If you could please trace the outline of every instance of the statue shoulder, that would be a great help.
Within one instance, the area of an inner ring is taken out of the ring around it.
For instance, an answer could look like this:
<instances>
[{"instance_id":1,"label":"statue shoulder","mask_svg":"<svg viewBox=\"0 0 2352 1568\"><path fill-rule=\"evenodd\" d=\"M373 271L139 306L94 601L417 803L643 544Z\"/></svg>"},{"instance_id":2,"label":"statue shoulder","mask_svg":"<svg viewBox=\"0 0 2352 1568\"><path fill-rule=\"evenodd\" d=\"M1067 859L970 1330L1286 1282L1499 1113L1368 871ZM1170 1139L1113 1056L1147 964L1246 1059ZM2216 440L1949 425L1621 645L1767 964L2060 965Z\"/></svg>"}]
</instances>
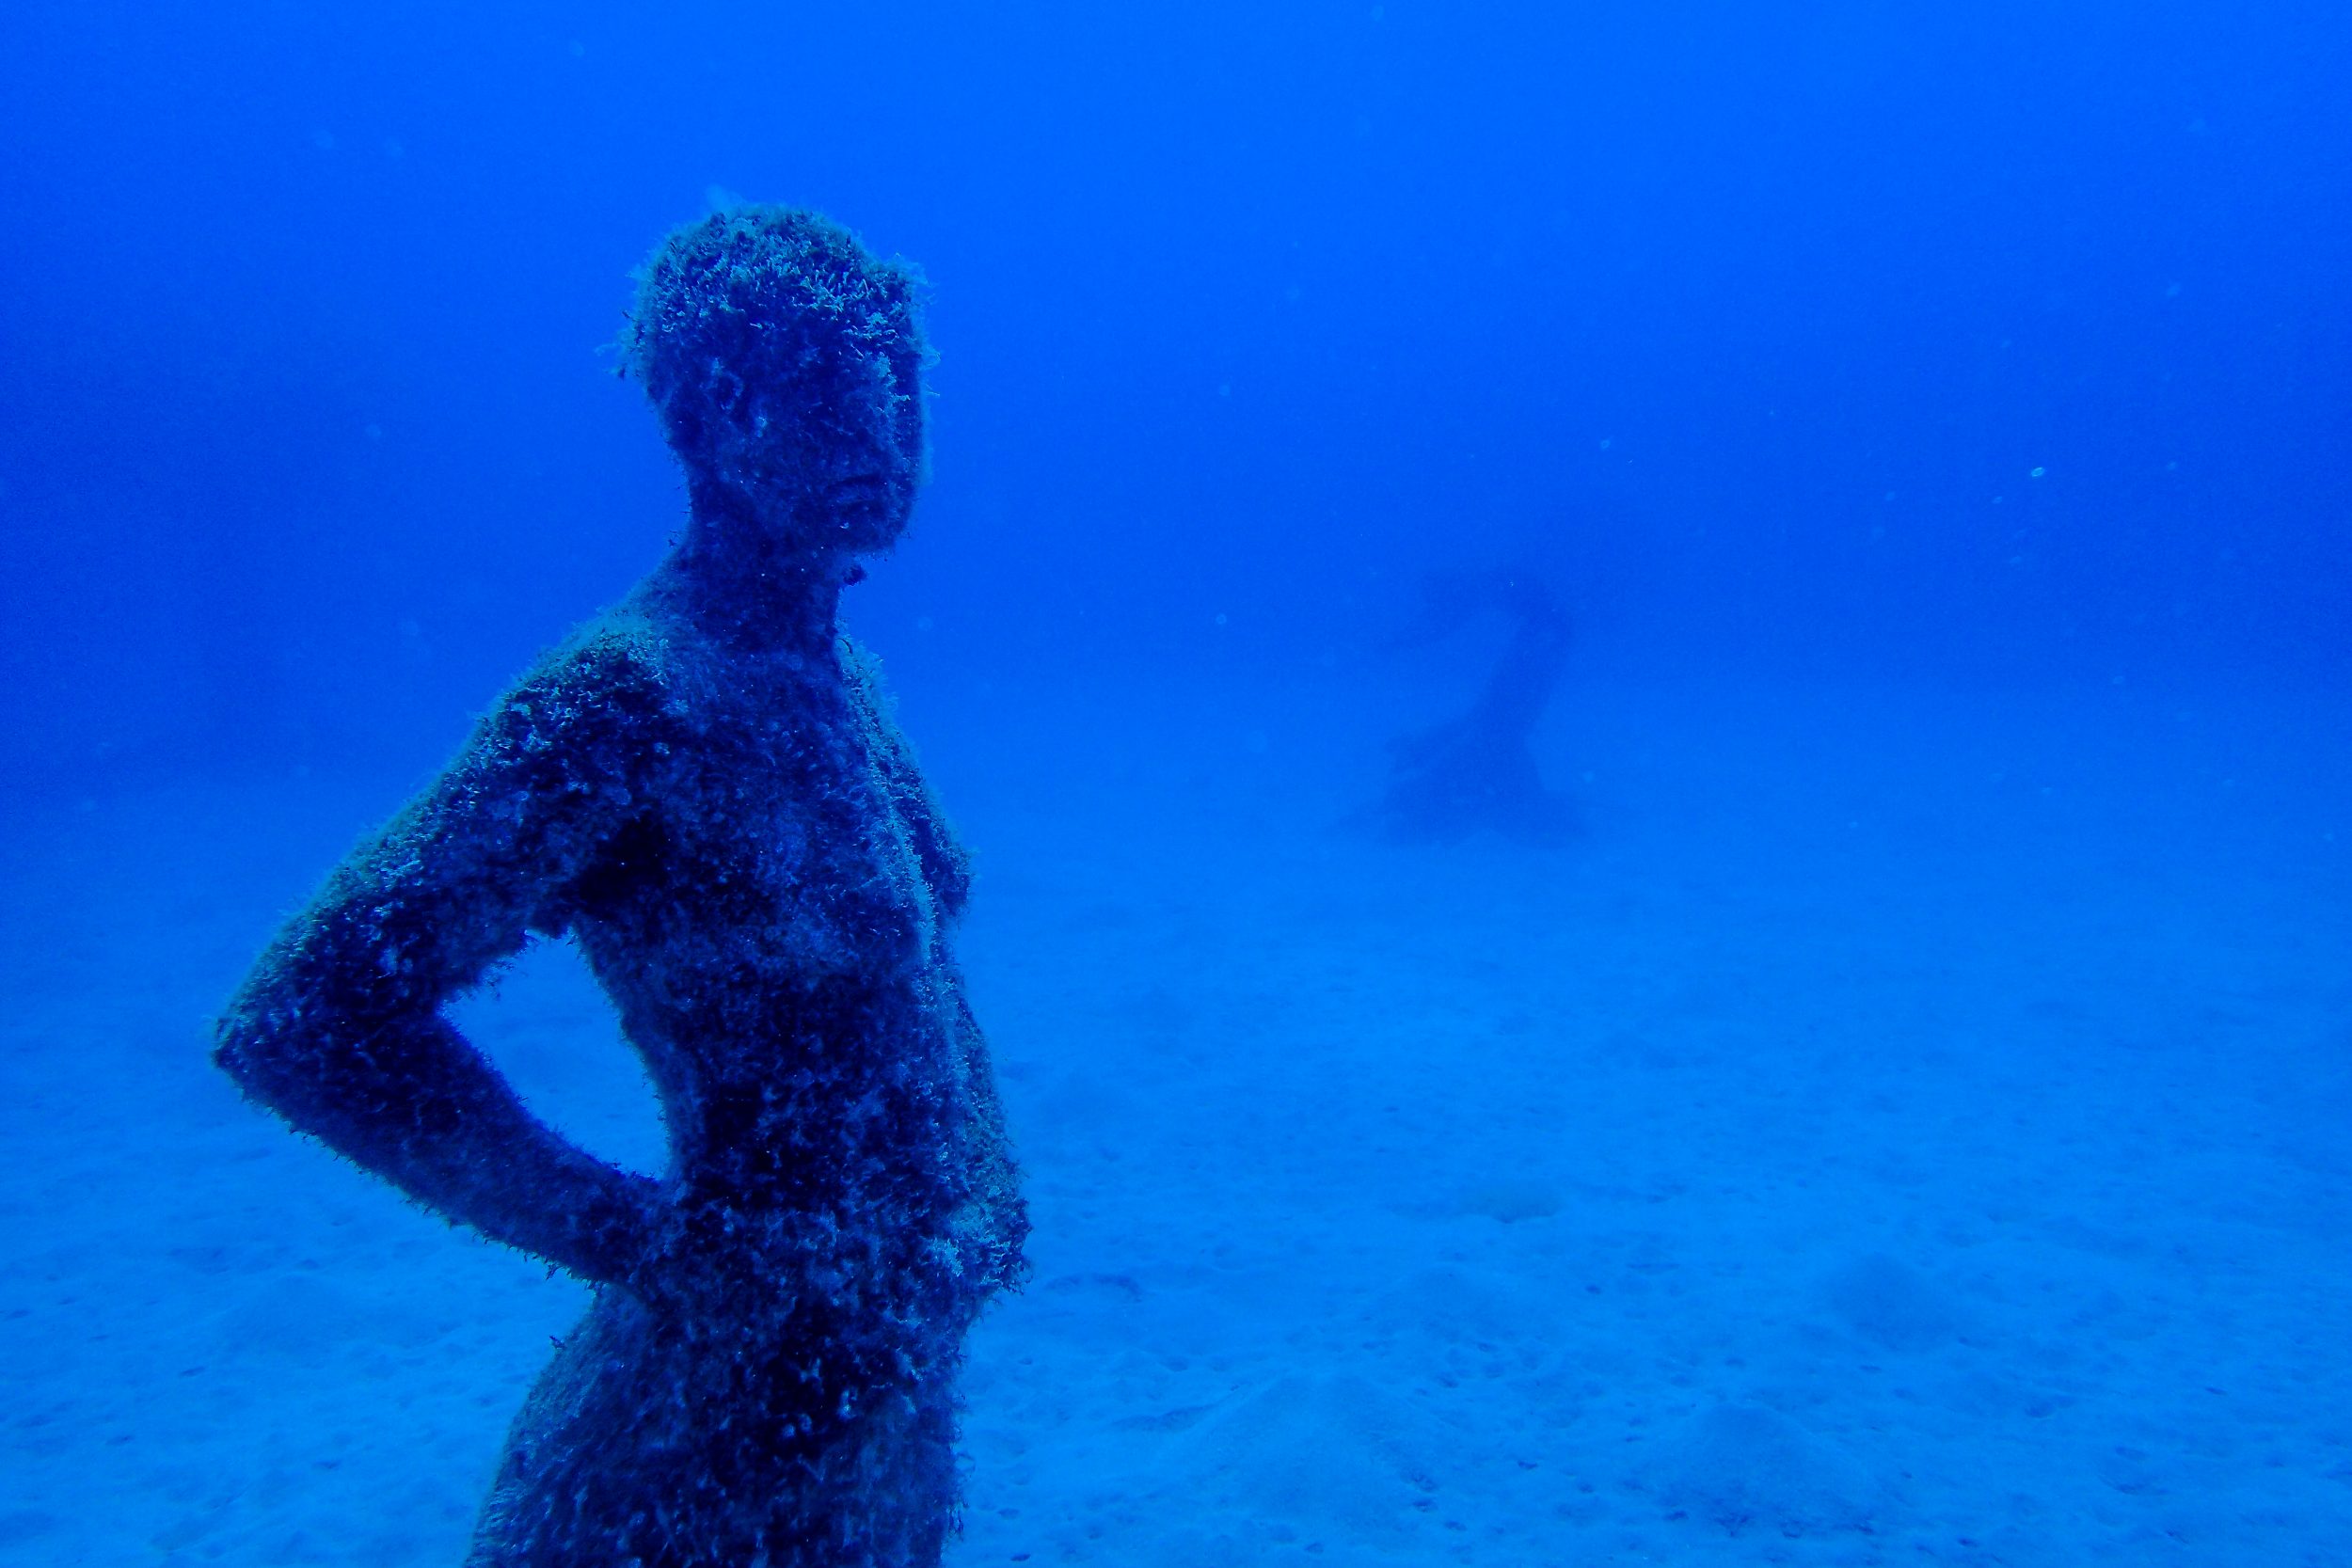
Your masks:
<instances>
[{"instance_id":1,"label":"statue shoulder","mask_svg":"<svg viewBox=\"0 0 2352 1568\"><path fill-rule=\"evenodd\" d=\"M557 800L591 796L620 801L641 794L666 773L685 729L666 648L653 629L635 617L609 615L582 626L533 662L478 720L471 736L432 794L451 800L503 798L539 812Z\"/></svg>"},{"instance_id":2,"label":"statue shoulder","mask_svg":"<svg viewBox=\"0 0 2352 1568\"><path fill-rule=\"evenodd\" d=\"M660 629L640 613L625 610L609 613L582 626L537 659L503 694L490 714L492 723L521 721L548 741L565 735L594 735L614 739L637 730L653 739L675 722L680 707L671 651Z\"/></svg>"},{"instance_id":3,"label":"statue shoulder","mask_svg":"<svg viewBox=\"0 0 2352 1568\"><path fill-rule=\"evenodd\" d=\"M673 697L675 661L667 636L647 615L630 608L606 613L580 626L546 654L526 673L517 687L533 687L587 700L602 695L669 702Z\"/></svg>"}]
</instances>

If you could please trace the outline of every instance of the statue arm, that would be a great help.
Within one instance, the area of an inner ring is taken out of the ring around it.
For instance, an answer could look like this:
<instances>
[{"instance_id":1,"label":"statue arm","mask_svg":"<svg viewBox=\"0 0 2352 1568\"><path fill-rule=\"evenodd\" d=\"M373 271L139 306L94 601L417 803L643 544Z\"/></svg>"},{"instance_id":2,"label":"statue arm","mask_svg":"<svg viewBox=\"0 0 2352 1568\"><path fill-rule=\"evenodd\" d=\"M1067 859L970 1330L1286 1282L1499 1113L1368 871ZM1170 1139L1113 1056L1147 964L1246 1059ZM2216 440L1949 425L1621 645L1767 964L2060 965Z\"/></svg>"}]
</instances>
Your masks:
<instances>
[{"instance_id":1,"label":"statue arm","mask_svg":"<svg viewBox=\"0 0 2352 1568\"><path fill-rule=\"evenodd\" d=\"M622 1280L646 1254L666 1206L659 1182L619 1170L568 1143L529 1113L501 1074L442 1017L441 1006L523 946L532 929L561 929L564 894L616 830L641 812L662 745L660 687L625 647L610 641L567 650L528 677L481 723L459 759L382 832L358 847L266 951L220 1022L215 1059L248 1096L442 1214L596 1282Z\"/></svg>"}]
</instances>

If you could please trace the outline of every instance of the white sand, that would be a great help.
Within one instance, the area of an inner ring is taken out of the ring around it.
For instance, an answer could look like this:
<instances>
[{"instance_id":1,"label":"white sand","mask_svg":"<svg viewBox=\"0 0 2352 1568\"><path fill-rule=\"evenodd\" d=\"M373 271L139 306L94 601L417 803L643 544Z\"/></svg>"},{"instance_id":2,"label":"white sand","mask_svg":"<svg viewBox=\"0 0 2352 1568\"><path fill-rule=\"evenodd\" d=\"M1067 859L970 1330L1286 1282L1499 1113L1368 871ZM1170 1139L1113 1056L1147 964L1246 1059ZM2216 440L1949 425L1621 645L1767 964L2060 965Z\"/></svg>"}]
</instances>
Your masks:
<instances>
[{"instance_id":1,"label":"white sand","mask_svg":"<svg viewBox=\"0 0 2352 1568\"><path fill-rule=\"evenodd\" d=\"M1376 778L1374 739L1324 695L1239 700L909 695L909 722L983 862L966 952L1031 1180L1036 1280L982 1325L969 1374L970 1507L957 1563L2328 1563L2352 1562L2352 780L2341 706L2093 695L2074 701L1587 689L1566 696L1545 757L1588 815L1586 838L1558 852L1383 849L1334 825ZM203 1025L271 925L398 787L273 779L25 810L8 824L0 1055L0 1563L453 1565L505 1421L582 1292L525 1260L453 1232L242 1106L203 1063ZM660 1141L607 1016L565 951L548 949L466 1017L540 1104L594 1148L650 1164Z\"/></svg>"}]
</instances>

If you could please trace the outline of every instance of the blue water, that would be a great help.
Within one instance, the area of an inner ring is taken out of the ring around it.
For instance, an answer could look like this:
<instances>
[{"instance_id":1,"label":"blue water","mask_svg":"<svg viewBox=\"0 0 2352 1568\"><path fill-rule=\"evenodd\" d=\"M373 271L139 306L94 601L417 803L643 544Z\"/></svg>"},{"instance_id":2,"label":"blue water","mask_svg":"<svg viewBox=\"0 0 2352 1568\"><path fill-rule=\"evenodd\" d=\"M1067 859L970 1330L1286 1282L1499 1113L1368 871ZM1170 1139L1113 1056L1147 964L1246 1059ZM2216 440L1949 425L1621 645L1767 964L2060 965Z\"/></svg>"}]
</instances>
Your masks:
<instances>
[{"instance_id":1,"label":"blue water","mask_svg":"<svg viewBox=\"0 0 2352 1568\"><path fill-rule=\"evenodd\" d=\"M849 604L981 870L963 948L1030 1181L1037 1277L973 1342L963 1563L2352 1563L2352 15L2317 4L1530 4L177 7L17 0L0 15L0 1560L12 1564L453 1564L506 1422L580 1291L429 1218L244 1106L204 1061L207 1022L280 915L437 764L516 669L660 558L684 500L639 390L611 373L629 271L668 227L738 197L819 206L932 278L934 476L911 534ZM1505 643L1498 618L1404 639L1435 573L1506 568L1551 584L1576 633L1532 750L1578 825L1563 842L1390 842L1362 830L1398 738L1468 706ZM654 1166L660 1136L611 1017L569 950L548 946L465 1018L538 1108L599 1153Z\"/></svg>"}]
</instances>

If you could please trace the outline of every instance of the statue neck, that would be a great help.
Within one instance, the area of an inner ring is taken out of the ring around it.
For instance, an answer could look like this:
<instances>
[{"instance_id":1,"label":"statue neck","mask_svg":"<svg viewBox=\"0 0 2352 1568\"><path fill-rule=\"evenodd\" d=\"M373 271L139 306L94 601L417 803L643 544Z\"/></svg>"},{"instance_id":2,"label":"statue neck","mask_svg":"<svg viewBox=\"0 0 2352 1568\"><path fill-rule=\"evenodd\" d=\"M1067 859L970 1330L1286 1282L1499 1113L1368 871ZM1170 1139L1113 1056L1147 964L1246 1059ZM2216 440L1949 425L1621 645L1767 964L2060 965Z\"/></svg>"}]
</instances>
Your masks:
<instances>
[{"instance_id":1,"label":"statue neck","mask_svg":"<svg viewBox=\"0 0 2352 1568\"><path fill-rule=\"evenodd\" d=\"M844 555L793 546L738 498L691 484L691 509L686 535L655 576L654 592L691 623L715 640L750 651L823 655L834 647L840 589L861 574Z\"/></svg>"}]
</instances>

